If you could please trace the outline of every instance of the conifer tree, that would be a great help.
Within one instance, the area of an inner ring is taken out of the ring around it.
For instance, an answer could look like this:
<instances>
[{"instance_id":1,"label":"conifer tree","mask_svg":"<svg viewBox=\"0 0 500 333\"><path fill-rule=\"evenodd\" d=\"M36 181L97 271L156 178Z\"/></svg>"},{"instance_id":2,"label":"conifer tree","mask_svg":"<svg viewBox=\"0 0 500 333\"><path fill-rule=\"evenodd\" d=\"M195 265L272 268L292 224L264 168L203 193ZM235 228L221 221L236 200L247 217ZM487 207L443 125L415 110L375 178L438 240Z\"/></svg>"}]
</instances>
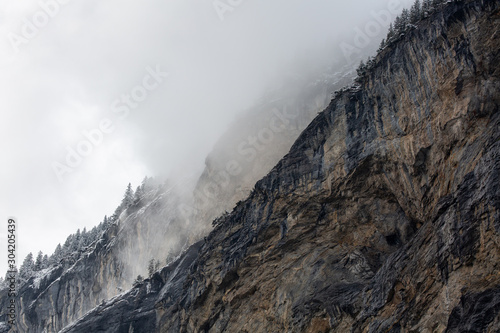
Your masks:
<instances>
[{"instance_id":1,"label":"conifer tree","mask_svg":"<svg viewBox=\"0 0 500 333\"><path fill-rule=\"evenodd\" d=\"M160 261L158 260L157 259L154 266L154 270L157 271L160 267Z\"/></svg>"},{"instance_id":2,"label":"conifer tree","mask_svg":"<svg viewBox=\"0 0 500 333\"><path fill-rule=\"evenodd\" d=\"M387 37L387 42L390 42L393 37L394 37L395 33L392 21L389 26Z\"/></svg>"},{"instance_id":3,"label":"conifer tree","mask_svg":"<svg viewBox=\"0 0 500 333\"><path fill-rule=\"evenodd\" d=\"M81 235L80 229L78 229L76 233L73 237L71 244L71 252L75 252L79 251L79 250Z\"/></svg>"},{"instance_id":4,"label":"conifer tree","mask_svg":"<svg viewBox=\"0 0 500 333\"><path fill-rule=\"evenodd\" d=\"M133 285L136 285L141 283L145 280L144 279L141 275L138 275L135 280L134 279Z\"/></svg>"},{"instance_id":5,"label":"conifer tree","mask_svg":"<svg viewBox=\"0 0 500 333\"><path fill-rule=\"evenodd\" d=\"M418 22L421 18L422 15L421 10L421 4L420 0L416 0L412 6L410 10L410 23L414 24Z\"/></svg>"},{"instance_id":6,"label":"conifer tree","mask_svg":"<svg viewBox=\"0 0 500 333\"><path fill-rule=\"evenodd\" d=\"M397 16L394 21L394 33L395 37L398 37L404 30L404 25L401 16Z\"/></svg>"},{"instance_id":7,"label":"conifer tree","mask_svg":"<svg viewBox=\"0 0 500 333\"><path fill-rule=\"evenodd\" d=\"M99 233L98 228L94 226L91 230L90 232L89 239L89 244L92 243L98 239Z\"/></svg>"},{"instance_id":8,"label":"conifer tree","mask_svg":"<svg viewBox=\"0 0 500 333\"><path fill-rule=\"evenodd\" d=\"M132 188L131 183L129 183L127 187L125 192L124 197L121 204L122 211L125 210L133 204L134 198L134 192Z\"/></svg>"},{"instance_id":9,"label":"conifer tree","mask_svg":"<svg viewBox=\"0 0 500 333\"><path fill-rule=\"evenodd\" d=\"M33 254L30 252L25 258L20 268L19 273L20 277L26 280L30 278L33 275L34 271L34 266L35 264L33 258Z\"/></svg>"},{"instance_id":10,"label":"conifer tree","mask_svg":"<svg viewBox=\"0 0 500 333\"><path fill-rule=\"evenodd\" d=\"M62 248L63 252L63 255L66 255L71 250L71 246L73 239L73 235L71 234L66 238L65 243L64 243Z\"/></svg>"},{"instance_id":11,"label":"conifer tree","mask_svg":"<svg viewBox=\"0 0 500 333\"><path fill-rule=\"evenodd\" d=\"M46 253L43 257L42 262L42 269L48 268L49 266L49 258L47 254Z\"/></svg>"},{"instance_id":12,"label":"conifer tree","mask_svg":"<svg viewBox=\"0 0 500 333\"><path fill-rule=\"evenodd\" d=\"M379 51L383 50L386 44L385 39L382 39L381 43L380 43L378 51Z\"/></svg>"},{"instance_id":13,"label":"conifer tree","mask_svg":"<svg viewBox=\"0 0 500 333\"><path fill-rule=\"evenodd\" d=\"M150 178L149 178L146 176L145 176L141 184L141 188L143 192L147 192L149 189Z\"/></svg>"},{"instance_id":14,"label":"conifer tree","mask_svg":"<svg viewBox=\"0 0 500 333\"><path fill-rule=\"evenodd\" d=\"M102 222L102 230L106 230L108 226L110 223L110 222L105 214L103 221Z\"/></svg>"},{"instance_id":15,"label":"conifer tree","mask_svg":"<svg viewBox=\"0 0 500 333\"><path fill-rule=\"evenodd\" d=\"M87 246L89 241L89 235L86 230L86 228L85 226L83 230L81 233L79 241L78 249L79 251L83 251Z\"/></svg>"},{"instance_id":16,"label":"conifer tree","mask_svg":"<svg viewBox=\"0 0 500 333\"><path fill-rule=\"evenodd\" d=\"M58 264L62 258L63 256L63 250L61 244L59 243L56 248L49 260L50 265Z\"/></svg>"},{"instance_id":17,"label":"conifer tree","mask_svg":"<svg viewBox=\"0 0 500 333\"><path fill-rule=\"evenodd\" d=\"M155 271L155 261L152 257L152 259L150 259L148 267L148 274L150 278L154 273Z\"/></svg>"},{"instance_id":18,"label":"conifer tree","mask_svg":"<svg viewBox=\"0 0 500 333\"><path fill-rule=\"evenodd\" d=\"M37 256L34 267L34 271L39 271L43 269L43 255L42 251L39 251L37 255Z\"/></svg>"},{"instance_id":19,"label":"conifer tree","mask_svg":"<svg viewBox=\"0 0 500 333\"><path fill-rule=\"evenodd\" d=\"M406 8L404 8L401 14L402 28L403 33L408 27L408 26L410 23L410 11Z\"/></svg>"},{"instance_id":20,"label":"conifer tree","mask_svg":"<svg viewBox=\"0 0 500 333\"><path fill-rule=\"evenodd\" d=\"M133 205L136 206L140 203L141 200L144 193L142 187L143 186L138 186L135 192L133 201Z\"/></svg>"}]
</instances>

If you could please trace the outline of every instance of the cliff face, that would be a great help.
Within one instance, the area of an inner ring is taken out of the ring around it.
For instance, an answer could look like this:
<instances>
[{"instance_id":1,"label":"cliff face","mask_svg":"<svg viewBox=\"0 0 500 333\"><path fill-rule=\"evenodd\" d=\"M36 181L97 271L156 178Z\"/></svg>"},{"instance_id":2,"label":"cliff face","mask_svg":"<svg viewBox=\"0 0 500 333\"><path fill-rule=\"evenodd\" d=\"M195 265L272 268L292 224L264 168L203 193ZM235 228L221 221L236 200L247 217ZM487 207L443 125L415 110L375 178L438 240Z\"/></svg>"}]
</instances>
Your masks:
<instances>
[{"instance_id":1,"label":"cliff face","mask_svg":"<svg viewBox=\"0 0 500 333\"><path fill-rule=\"evenodd\" d=\"M93 243L82 253L75 252L70 256L65 258L57 265L41 272L21 286L18 293L16 314L18 314L17 327L20 332L57 332L84 315L89 310L111 298L132 287L132 282L138 274L146 275L149 258L157 258L163 265L168 257L172 257L178 254L186 244L191 226L184 223L177 209L180 197L170 185L166 184L150 191L143 197L144 205L128 210L118 222L111 225L98 241ZM7 291L3 289L0 293L0 303L3 319L8 300Z\"/></svg>"},{"instance_id":2,"label":"cliff face","mask_svg":"<svg viewBox=\"0 0 500 333\"><path fill-rule=\"evenodd\" d=\"M316 76L316 80L311 77L292 80L288 81L286 87L277 90L267 95L256 105L239 117L218 141L212 151L207 157L205 163L205 168L196 185L194 192L194 212L192 217L199 224L211 227L211 222L226 211L231 211L237 202L248 197L256 182L267 174L289 150L295 140L320 111L324 110L330 102L332 93L352 82L354 75L354 70L347 65L342 68L331 67L326 72Z\"/></svg>"},{"instance_id":3,"label":"cliff face","mask_svg":"<svg viewBox=\"0 0 500 333\"><path fill-rule=\"evenodd\" d=\"M255 182L268 172L288 150L296 138L316 114L326 106L332 91L343 86L353 78L352 70L344 68L336 72L332 70L326 73L317 81L307 78L297 81L295 86L284 91L279 89L263 99L262 103L249 110L221 139L207 159L207 167L196 185L195 194L189 193L194 184L188 179L162 184L150 184L139 205L130 208L104 233L100 239L82 252L74 252L55 266L40 272L20 287L17 308L18 319L17 326L21 332L56 332L76 321L92 308L107 306L111 299L132 287L134 279L139 275L146 276L149 259L158 259L162 266L172 260L190 245L207 234L213 218L232 208L236 202L249 194ZM6 312L8 299L6 290L0 290L0 332L7 330ZM236 162L241 166L237 173L228 173L227 165ZM251 136L255 137L259 146L255 146L247 140ZM144 297L143 293L134 297Z\"/></svg>"},{"instance_id":4,"label":"cliff face","mask_svg":"<svg viewBox=\"0 0 500 333\"><path fill-rule=\"evenodd\" d=\"M500 52L500 5L498 1L454 1L377 55L374 66L355 86L338 93L325 111L318 115L297 140L289 152L255 187L247 199L237 204L231 213L218 220L217 226L204 241L195 244L179 259L133 289L94 309L62 332L100 331L105 332L347 332L497 332L500 328L500 114Z\"/></svg>"}]
</instances>

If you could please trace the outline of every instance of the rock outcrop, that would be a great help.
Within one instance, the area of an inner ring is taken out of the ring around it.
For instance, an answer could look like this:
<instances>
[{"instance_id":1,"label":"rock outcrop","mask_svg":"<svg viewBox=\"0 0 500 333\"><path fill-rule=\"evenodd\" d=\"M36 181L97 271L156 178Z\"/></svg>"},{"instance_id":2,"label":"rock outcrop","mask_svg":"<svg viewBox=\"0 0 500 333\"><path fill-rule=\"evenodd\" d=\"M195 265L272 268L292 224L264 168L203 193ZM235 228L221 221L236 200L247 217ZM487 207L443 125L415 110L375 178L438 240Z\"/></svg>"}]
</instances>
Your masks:
<instances>
[{"instance_id":1,"label":"rock outcrop","mask_svg":"<svg viewBox=\"0 0 500 333\"><path fill-rule=\"evenodd\" d=\"M500 328L500 96L500 2L488 0L453 1L378 54L372 68L352 87L338 93L325 111L318 115L294 143L289 152L254 188L247 199L238 203L231 213L217 219L215 229L203 240L193 245L177 260L141 284L92 310L61 332L454 332L498 332Z\"/></svg>"}]
</instances>

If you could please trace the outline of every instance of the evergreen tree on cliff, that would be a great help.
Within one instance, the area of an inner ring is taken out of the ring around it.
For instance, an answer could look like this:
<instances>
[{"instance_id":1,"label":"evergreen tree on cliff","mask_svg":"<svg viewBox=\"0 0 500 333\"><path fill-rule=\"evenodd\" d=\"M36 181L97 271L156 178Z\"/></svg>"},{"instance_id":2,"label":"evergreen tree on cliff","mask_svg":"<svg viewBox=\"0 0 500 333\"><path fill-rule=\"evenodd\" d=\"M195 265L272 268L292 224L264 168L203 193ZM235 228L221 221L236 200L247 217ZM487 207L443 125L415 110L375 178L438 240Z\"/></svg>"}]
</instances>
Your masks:
<instances>
[{"instance_id":1,"label":"evergreen tree on cliff","mask_svg":"<svg viewBox=\"0 0 500 333\"><path fill-rule=\"evenodd\" d=\"M129 183L127 187L125 192L124 197L121 204L122 208L122 210L124 210L131 206L133 204L134 200L134 192L132 188L131 183Z\"/></svg>"},{"instance_id":2,"label":"evergreen tree on cliff","mask_svg":"<svg viewBox=\"0 0 500 333\"><path fill-rule=\"evenodd\" d=\"M43 269L43 255L42 251L39 251L35 262L34 269L35 271L39 271Z\"/></svg>"},{"instance_id":3,"label":"evergreen tree on cliff","mask_svg":"<svg viewBox=\"0 0 500 333\"><path fill-rule=\"evenodd\" d=\"M421 4L420 0L416 0L410 10L410 22L413 24L417 23L421 18L422 15L421 10Z\"/></svg>"},{"instance_id":4,"label":"evergreen tree on cliff","mask_svg":"<svg viewBox=\"0 0 500 333\"><path fill-rule=\"evenodd\" d=\"M26 257L23 262L20 268L19 273L19 274L21 278L26 280L30 278L33 275L35 263L34 264L33 254L30 252Z\"/></svg>"}]
</instances>

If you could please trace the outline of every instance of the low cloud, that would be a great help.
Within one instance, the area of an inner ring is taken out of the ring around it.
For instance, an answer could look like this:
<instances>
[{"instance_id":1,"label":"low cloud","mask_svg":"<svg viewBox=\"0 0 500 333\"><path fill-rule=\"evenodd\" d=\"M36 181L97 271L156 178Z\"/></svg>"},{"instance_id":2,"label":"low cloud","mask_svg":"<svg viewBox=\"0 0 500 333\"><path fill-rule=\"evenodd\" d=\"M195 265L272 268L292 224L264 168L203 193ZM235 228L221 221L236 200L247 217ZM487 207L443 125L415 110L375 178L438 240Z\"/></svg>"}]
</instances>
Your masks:
<instances>
[{"instance_id":1,"label":"low cloud","mask_svg":"<svg viewBox=\"0 0 500 333\"><path fill-rule=\"evenodd\" d=\"M5 229L7 216L16 216L19 222L19 254L22 258L30 251L52 252L56 245L77 229L95 225L118 205L128 181L137 186L145 175L170 176L174 170L200 171L207 154L221 134L225 132L237 115L249 107L268 90L277 86L289 75L300 75L313 68L320 68L343 56L340 45L343 41L350 43L356 26L363 28L372 18L370 11L387 8L389 2L363 0L352 2L282 0L272 1L148 0L144 1L50 0L19 2L0 0L0 65L3 73L0 79L2 120L0 127L2 151L6 152L1 168L2 193L0 203ZM68 166L66 159L72 149L81 159L62 174L54 171L54 163ZM156 86L152 73L158 69L169 74ZM2 272L6 266L3 257L0 262ZM220 3L230 6L221 11Z\"/></svg>"}]
</instances>

